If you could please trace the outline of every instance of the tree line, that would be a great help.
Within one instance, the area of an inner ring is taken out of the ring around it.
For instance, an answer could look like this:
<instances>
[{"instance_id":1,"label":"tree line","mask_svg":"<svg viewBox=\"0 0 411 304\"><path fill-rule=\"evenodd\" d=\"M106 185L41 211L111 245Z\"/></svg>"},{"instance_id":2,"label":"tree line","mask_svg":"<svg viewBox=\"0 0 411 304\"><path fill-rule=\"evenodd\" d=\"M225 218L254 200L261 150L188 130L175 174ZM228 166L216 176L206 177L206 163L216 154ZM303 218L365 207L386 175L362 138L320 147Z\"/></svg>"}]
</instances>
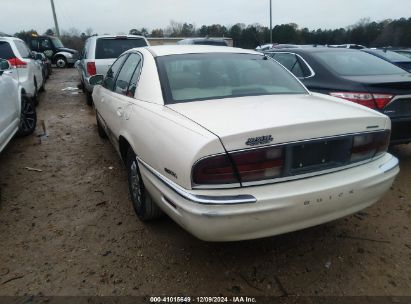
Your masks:
<instances>
[{"instance_id":1,"label":"tree line","mask_svg":"<svg viewBox=\"0 0 411 304\"><path fill-rule=\"evenodd\" d=\"M378 22L367 19L363 19L355 24L345 28L331 29L322 29L310 30L306 27L302 28L295 23L283 24L274 26L272 33L273 42L284 44L320 44L318 45L351 43L364 45L368 47L382 47L386 46L405 47L411 47L411 18L402 18L393 20L389 19ZM257 23L248 25L240 23L229 26L219 24L205 25L198 27L191 23L184 23L172 21L166 28L158 28L150 30L146 28L134 28L128 31L129 34L141 35L148 37L228 37L233 39L234 46L244 48L252 49L270 41L270 28ZM63 31L61 38L62 42L68 47L81 50L86 39L96 33L90 28L83 32L81 32L75 28L72 28L67 31ZM31 33L38 33L34 30L17 32L15 36L22 38L26 35L31 35ZM45 34L53 34L53 29L48 29Z\"/></svg>"}]
</instances>

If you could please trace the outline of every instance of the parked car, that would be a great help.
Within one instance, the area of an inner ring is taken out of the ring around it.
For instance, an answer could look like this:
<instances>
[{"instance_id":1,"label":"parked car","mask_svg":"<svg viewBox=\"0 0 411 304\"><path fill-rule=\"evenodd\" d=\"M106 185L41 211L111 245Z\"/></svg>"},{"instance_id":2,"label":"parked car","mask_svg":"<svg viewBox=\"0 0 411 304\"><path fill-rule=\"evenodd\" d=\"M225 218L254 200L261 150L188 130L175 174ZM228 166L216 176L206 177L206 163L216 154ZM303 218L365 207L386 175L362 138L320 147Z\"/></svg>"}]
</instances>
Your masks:
<instances>
[{"instance_id":1,"label":"parked car","mask_svg":"<svg viewBox=\"0 0 411 304\"><path fill-rule=\"evenodd\" d=\"M36 112L35 107L32 101L26 94L24 89L21 85L12 75L12 68L7 60L3 59L0 59L0 137L0 153L13 137L17 134L24 136L34 132L36 125Z\"/></svg>"},{"instance_id":2,"label":"parked car","mask_svg":"<svg viewBox=\"0 0 411 304\"><path fill-rule=\"evenodd\" d=\"M33 99L34 103L37 104L38 102L37 96L39 91L44 91L44 82L41 64L35 60L34 56L23 40L12 37L0 37L0 58L6 59L14 69L11 70L11 73L24 89L27 96Z\"/></svg>"},{"instance_id":3,"label":"parked car","mask_svg":"<svg viewBox=\"0 0 411 304\"><path fill-rule=\"evenodd\" d=\"M209 38L205 37L207 38L191 38L183 39L177 42L178 45L200 45L219 46L228 46L227 42L223 39L215 38Z\"/></svg>"},{"instance_id":4,"label":"parked car","mask_svg":"<svg viewBox=\"0 0 411 304\"><path fill-rule=\"evenodd\" d=\"M85 43L85 46L80 59L77 65L77 68L79 72L81 85L87 97L87 102L90 106L92 103L92 97L93 87L89 82L89 78L94 75L99 74L105 75L117 57L127 50L138 47L143 47L149 45L149 44L145 37L132 35L123 36L104 35L100 36L94 36L87 39Z\"/></svg>"},{"instance_id":5,"label":"parked car","mask_svg":"<svg viewBox=\"0 0 411 304\"><path fill-rule=\"evenodd\" d=\"M106 74L91 77L90 82L96 86L93 92L99 134L103 137L108 136L124 162L128 172L128 182L134 209L141 220L157 218L164 212L198 238L211 241L229 241L265 237L305 228L330 221L356 212L373 204L389 189L398 171L398 160L387 152L391 123L387 116L367 108L337 98L309 92L293 75L275 61L255 51L225 47L193 46L155 46L126 51L117 59Z\"/></svg>"},{"instance_id":6,"label":"parked car","mask_svg":"<svg viewBox=\"0 0 411 304\"><path fill-rule=\"evenodd\" d=\"M339 45L328 45L328 47L339 48L356 49L365 49L366 47L362 45L356 44L341 44Z\"/></svg>"},{"instance_id":7,"label":"parked car","mask_svg":"<svg viewBox=\"0 0 411 304\"><path fill-rule=\"evenodd\" d=\"M44 81L45 83L49 77L51 70L51 63L43 53L33 52L32 51L35 60L37 60L40 64L42 69L42 73Z\"/></svg>"},{"instance_id":8,"label":"parked car","mask_svg":"<svg viewBox=\"0 0 411 304\"><path fill-rule=\"evenodd\" d=\"M63 68L70 67L74 66L74 64L78 59L78 53L76 50L65 47L58 37L50 36L41 36L33 35L28 38L26 42L29 46L32 51L44 53L47 58L54 64L59 68Z\"/></svg>"},{"instance_id":9,"label":"parked car","mask_svg":"<svg viewBox=\"0 0 411 304\"><path fill-rule=\"evenodd\" d=\"M411 72L411 59L406 56L397 53L389 50L383 49L363 49L361 50L365 52L371 54L387 61L409 72Z\"/></svg>"},{"instance_id":10,"label":"parked car","mask_svg":"<svg viewBox=\"0 0 411 304\"><path fill-rule=\"evenodd\" d=\"M259 52L263 52L268 50L272 48L273 48L274 44L275 45L277 44L270 43L266 44L260 45L255 48L255 50Z\"/></svg>"},{"instance_id":11,"label":"parked car","mask_svg":"<svg viewBox=\"0 0 411 304\"><path fill-rule=\"evenodd\" d=\"M391 48L393 49L388 49L390 50L397 53L405 56L411 59L411 49L403 49Z\"/></svg>"},{"instance_id":12,"label":"parked car","mask_svg":"<svg viewBox=\"0 0 411 304\"><path fill-rule=\"evenodd\" d=\"M314 48L298 48L278 50L271 50L265 53L281 63L298 77L310 91L326 94L342 98L366 106L389 116L392 122L391 144L411 143L411 75L404 70L382 59L358 50L331 48Z\"/></svg>"}]
</instances>

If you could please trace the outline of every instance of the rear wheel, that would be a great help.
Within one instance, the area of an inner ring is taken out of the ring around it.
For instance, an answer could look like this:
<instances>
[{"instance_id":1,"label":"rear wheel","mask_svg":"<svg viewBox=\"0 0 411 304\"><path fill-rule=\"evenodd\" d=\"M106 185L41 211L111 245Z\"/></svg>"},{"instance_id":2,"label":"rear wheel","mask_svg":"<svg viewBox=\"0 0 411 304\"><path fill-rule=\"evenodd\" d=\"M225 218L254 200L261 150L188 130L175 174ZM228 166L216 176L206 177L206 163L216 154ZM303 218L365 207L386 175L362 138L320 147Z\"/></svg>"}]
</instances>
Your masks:
<instances>
[{"instance_id":1,"label":"rear wheel","mask_svg":"<svg viewBox=\"0 0 411 304\"><path fill-rule=\"evenodd\" d=\"M100 138L105 139L107 138L107 135L98 118L97 112L96 114L96 118L97 124L98 134Z\"/></svg>"},{"instance_id":2,"label":"rear wheel","mask_svg":"<svg viewBox=\"0 0 411 304\"><path fill-rule=\"evenodd\" d=\"M21 107L20 122L18 133L19 136L25 136L29 135L33 133L36 127L37 119L36 110L32 100L25 95L22 95Z\"/></svg>"},{"instance_id":3,"label":"rear wheel","mask_svg":"<svg viewBox=\"0 0 411 304\"><path fill-rule=\"evenodd\" d=\"M35 106L37 106L39 104L38 95L38 90L37 81L34 77L34 94L32 98L32 101Z\"/></svg>"},{"instance_id":4,"label":"rear wheel","mask_svg":"<svg viewBox=\"0 0 411 304\"><path fill-rule=\"evenodd\" d=\"M128 178L129 188L130 194L134 209L136 213L140 220L145 221L152 220L161 217L163 214L162 210L158 207L152 199L145 187L139 170L135 154L131 148L127 151L126 163L128 174Z\"/></svg>"}]
</instances>

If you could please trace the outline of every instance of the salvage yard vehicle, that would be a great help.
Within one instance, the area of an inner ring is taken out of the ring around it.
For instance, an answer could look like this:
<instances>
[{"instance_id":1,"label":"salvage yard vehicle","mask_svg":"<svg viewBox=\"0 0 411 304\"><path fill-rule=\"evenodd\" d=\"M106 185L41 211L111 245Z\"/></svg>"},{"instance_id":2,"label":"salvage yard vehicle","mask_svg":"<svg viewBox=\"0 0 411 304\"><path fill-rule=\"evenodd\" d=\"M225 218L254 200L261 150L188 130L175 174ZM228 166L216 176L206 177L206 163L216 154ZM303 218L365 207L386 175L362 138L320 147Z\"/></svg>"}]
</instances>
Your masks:
<instances>
[{"instance_id":1,"label":"salvage yard vehicle","mask_svg":"<svg viewBox=\"0 0 411 304\"><path fill-rule=\"evenodd\" d=\"M210 241L231 241L266 237L297 230L324 223L352 214L373 204L389 189L399 171L398 160L387 152L390 134L390 121L387 116L362 106L337 98L309 92L289 71L275 61L258 52L227 47L201 46L156 46L130 50L122 54L114 63L105 76L96 74L89 81L95 85L93 93L99 135L110 139L126 166L131 199L137 215L142 221L157 218L164 212L184 228L200 239Z\"/></svg>"},{"instance_id":2,"label":"salvage yard vehicle","mask_svg":"<svg viewBox=\"0 0 411 304\"><path fill-rule=\"evenodd\" d=\"M92 106L92 97L93 87L89 82L90 77L97 74L105 75L115 60L124 52L133 48L147 46L149 44L145 37L133 35L121 36L103 35L101 36L94 36L87 39L85 43L85 46L80 59L77 65L77 68L79 72L81 85L87 97L87 103Z\"/></svg>"},{"instance_id":3,"label":"salvage yard vehicle","mask_svg":"<svg viewBox=\"0 0 411 304\"><path fill-rule=\"evenodd\" d=\"M307 47L305 48L293 48L278 50L273 49L264 53L282 64L298 77L310 91L326 94L348 100L376 110L389 116L392 122L391 145L411 143L411 74L404 70L382 59L359 50L319 47Z\"/></svg>"},{"instance_id":4,"label":"salvage yard vehicle","mask_svg":"<svg viewBox=\"0 0 411 304\"><path fill-rule=\"evenodd\" d=\"M8 60L10 65L15 68L10 70L13 76L20 84L24 88L26 96L31 97L35 104L39 103L37 97L39 92L44 90L44 86L45 80L43 79L43 75L41 63L37 61L23 40L12 37L0 37L0 58Z\"/></svg>"},{"instance_id":5,"label":"salvage yard vehicle","mask_svg":"<svg viewBox=\"0 0 411 304\"><path fill-rule=\"evenodd\" d=\"M0 153L13 137L17 134L22 136L31 134L35 130L36 124L36 111L33 103L19 83L11 74L11 67L8 61L4 59L0 59Z\"/></svg>"},{"instance_id":6,"label":"salvage yard vehicle","mask_svg":"<svg viewBox=\"0 0 411 304\"><path fill-rule=\"evenodd\" d=\"M28 37L26 41L32 51L44 53L47 58L54 64L59 68L63 68L70 67L74 66L74 64L78 59L78 53L75 49L66 48L58 37L44 35L44 36L33 35Z\"/></svg>"},{"instance_id":7,"label":"salvage yard vehicle","mask_svg":"<svg viewBox=\"0 0 411 304\"><path fill-rule=\"evenodd\" d=\"M365 52L371 54L387 61L409 72L411 72L411 58L408 58L408 57L389 50L383 49L363 49L361 50Z\"/></svg>"}]
</instances>

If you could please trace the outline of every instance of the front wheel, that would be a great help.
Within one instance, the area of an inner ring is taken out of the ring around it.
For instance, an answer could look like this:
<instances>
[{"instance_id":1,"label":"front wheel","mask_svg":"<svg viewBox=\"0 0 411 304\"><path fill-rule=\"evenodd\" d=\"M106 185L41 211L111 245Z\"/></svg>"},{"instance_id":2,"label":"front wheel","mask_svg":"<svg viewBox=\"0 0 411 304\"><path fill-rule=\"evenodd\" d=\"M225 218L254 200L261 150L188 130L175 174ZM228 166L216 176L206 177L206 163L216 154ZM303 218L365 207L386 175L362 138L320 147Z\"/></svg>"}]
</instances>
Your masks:
<instances>
[{"instance_id":1,"label":"front wheel","mask_svg":"<svg viewBox=\"0 0 411 304\"><path fill-rule=\"evenodd\" d=\"M56 58L56 66L59 68L66 68L67 66L67 61L65 57L61 56L60 56Z\"/></svg>"},{"instance_id":2,"label":"front wheel","mask_svg":"<svg viewBox=\"0 0 411 304\"><path fill-rule=\"evenodd\" d=\"M139 219L143 221L147 221L161 217L163 214L162 210L158 207L152 199L145 187L139 171L138 165L135 154L131 148L127 151L126 163L128 174L128 181L130 194L134 209Z\"/></svg>"},{"instance_id":3,"label":"front wheel","mask_svg":"<svg viewBox=\"0 0 411 304\"><path fill-rule=\"evenodd\" d=\"M21 108L20 121L18 133L19 136L25 136L29 135L33 133L36 127L37 119L36 110L32 100L25 95L22 95Z\"/></svg>"}]
</instances>

